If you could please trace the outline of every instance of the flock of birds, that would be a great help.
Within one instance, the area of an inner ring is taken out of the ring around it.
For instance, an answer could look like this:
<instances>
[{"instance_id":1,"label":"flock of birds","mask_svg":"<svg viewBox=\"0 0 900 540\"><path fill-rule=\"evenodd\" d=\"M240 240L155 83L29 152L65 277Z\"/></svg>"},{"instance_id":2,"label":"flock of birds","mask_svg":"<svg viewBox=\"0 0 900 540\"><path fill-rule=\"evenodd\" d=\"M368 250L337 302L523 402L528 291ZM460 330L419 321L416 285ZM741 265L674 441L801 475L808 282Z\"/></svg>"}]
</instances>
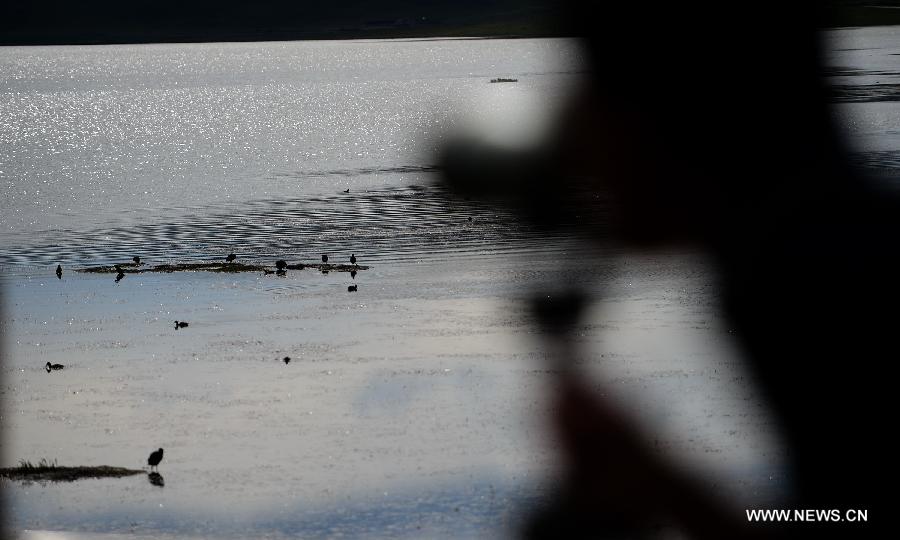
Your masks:
<instances>
[{"instance_id":1,"label":"flock of birds","mask_svg":"<svg viewBox=\"0 0 900 540\"><path fill-rule=\"evenodd\" d=\"M162 447L150 454L147 461L150 471L154 470L158 471L158 465L162 461L164 452ZM276 269L274 272L269 270L264 270L265 275L273 273L280 275L286 275L287 262L283 260L279 260L275 262ZM45 368L48 373L55 371L64 369L65 365L47 362ZM113 265L117 272L115 280L116 284L125 277L125 273L119 265ZM189 327L189 322L175 320L174 325L176 330ZM225 258L226 262L231 263L235 261L237 257L234 253L230 253ZM63 271L62 266L58 264L55 272L58 279L62 278ZM356 284L348 286L348 292L357 292L358 288ZM141 260L139 256L135 256L131 260L137 265L141 265ZM322 254L321 257L322 262L327 264L329 259L328 254ZM355 254L351 254L350 259L350 263L355 265L357 261ZM286 364L290 363L291 357L285 356L282 361ZM351 278L355 279L357 273L356 270L350 270ZM149 474L158 476L158 472ZM162 484L157 482L157 486Z\"/></svg>"}]
</instances>

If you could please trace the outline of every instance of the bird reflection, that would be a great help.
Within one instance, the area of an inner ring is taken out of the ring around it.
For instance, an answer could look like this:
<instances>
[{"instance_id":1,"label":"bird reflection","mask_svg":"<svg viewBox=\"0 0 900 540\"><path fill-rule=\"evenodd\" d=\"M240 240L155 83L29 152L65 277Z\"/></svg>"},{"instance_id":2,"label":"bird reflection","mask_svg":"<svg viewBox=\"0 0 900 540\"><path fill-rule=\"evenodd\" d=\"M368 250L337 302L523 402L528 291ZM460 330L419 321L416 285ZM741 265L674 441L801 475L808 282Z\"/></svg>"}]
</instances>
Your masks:
<instances>
[{"instance_id":1,"label":"bird reflection","mask_svg":"<svg viewBox=\"0 0 900 540\"><path fill-rule=\"evenodd\" d=\"M165 483L164 478L160 473L156 472L148 472L148 480L152 485L160 487L164 487Z\"/></svg>"},{"instance_id":2,"label":"bird reflection","mask_svg":"<svg viewBox=\"0 0 900 540\"><path fill-rule=\"evenodd\" d=\"M356 275L357 275L357 271L355 270L351 270L350 273L351 278L354 279L355 279Z\"/></svg>"}]
</instances>

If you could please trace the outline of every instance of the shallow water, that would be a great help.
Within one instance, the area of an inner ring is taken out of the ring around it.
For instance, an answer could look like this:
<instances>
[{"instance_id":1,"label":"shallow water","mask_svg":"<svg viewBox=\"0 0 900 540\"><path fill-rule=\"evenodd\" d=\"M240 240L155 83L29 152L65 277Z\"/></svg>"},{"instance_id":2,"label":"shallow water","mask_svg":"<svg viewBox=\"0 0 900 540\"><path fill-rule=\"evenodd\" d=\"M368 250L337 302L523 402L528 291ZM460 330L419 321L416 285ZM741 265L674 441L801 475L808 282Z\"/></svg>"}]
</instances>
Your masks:
<instances>
[{"instance_id":1,"label":"shallow water","mask_svg":"<svg viewBox=\"0 0 900 540\"><path fill-rule=\"evenodd\" d=\"M556 465L545 423L553 374L526 304L532 294L558 283L579 283L597 297L576 335L586 376L653 434L655 450L707 475L706 482L741 507L776 500L791 490L776 429L741 364L741 357L716 309L718 299L709 261L688 252L640 256L586 249L569 235L532 230L506 211L452 196L435 183L434 145L451 129L469 124L516 145L540 135L541 124L580 75L578 47L566 40L430 40L418 42L322 42L84 47L0 48L0 263L3 294L3 466L44 457L69 465L143 466L149 452L162 445L164 488L143 477L47 485L1 482L12 529L112 534L109 538L229 537L475 537L513 535L530 507L546 502ZM843 119L865 167L896 172L900 108L882 94L897 82L895 33L878 28L833 31L830 64ZM293 270L286 277L214 273L130 274L117 284L111 275L76 273L77 266L121 262L138 253L147 262L209 260L233 251L243 260L313 262L324 252L340 263L354 253L371 268L356 275ZM497 75L519 78L515 85L488 84ZM41 367L49 360L67 367L48 375ZM175 319L190 321L189 328L174 330ZM57 262L65 267L61 281L52 272Z\"/></svg>"}]
</instances>

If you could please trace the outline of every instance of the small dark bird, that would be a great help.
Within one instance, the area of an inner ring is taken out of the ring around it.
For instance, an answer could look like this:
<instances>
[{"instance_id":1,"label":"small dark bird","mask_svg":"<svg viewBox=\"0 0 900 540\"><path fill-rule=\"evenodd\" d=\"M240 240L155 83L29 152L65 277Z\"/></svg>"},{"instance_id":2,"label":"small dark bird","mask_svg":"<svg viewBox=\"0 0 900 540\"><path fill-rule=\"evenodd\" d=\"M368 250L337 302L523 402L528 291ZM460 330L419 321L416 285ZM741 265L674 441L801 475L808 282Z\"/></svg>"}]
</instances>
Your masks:
<instances>
[{"instance_id":1,"label":"small dark bird","mask_svg":"<svg viewBox=\"0 0 900 540\"><path fill-rule=\"evenodd\" d=\"M132 258L133 262L137 265L139 265L141 264L141 260L139 256L135 256Z\"/></svg>"},{"instance_id":2,"label":"small dark bird","mask_svg":"<svg viewBox=\"0 0 900 540\"><path fill-rule=\"evenodd\" d=\"M282 269L278 269L275 273L279 276L283 277L286 276L286 270Z\"/></svg>"},{"instance_id":3,"label":"small dark bird","mask_svg":"<svg viewBox=\"0 0 900 540\"><path fill-rule=\"evenodd\" d=\"M60 364L52 364L48 361L45 366L46 371L49 373L53 370L59 370L64 369L64 365Z\"/></svg>"},{"instance_id":4,"label":"small dark bird","mask_svg":"<svg viewBox=\"0 0 900 540\"><path fill-rule=\"evenodd\" d=\"M175 328L176 330L180 328L185 328L189 326L189 323L187 322L182 321L180 322L176 320L175 323Z\"/></svg>"},{"instance_id":5,"label":"small dark bird","mask_svg":"<svg viewBox=\"0 0 900 540\"><path fill-rule=\"evenodd\" d=\"M61 265L58 264L57 268L56 269L56 274L59 280L62 276L62 269Z\"/></svg>"},{"instance_id":6,"label":"small dark bird","mask_svg":"<svg viewBox=\"0 0 900 540\"><path fill-rule=\"evenodd\" d=\"M287 264L286 261L282 260L278 260L275 264L277 269L281 270L286 268Z\"/></svg>"},{"instance_id":7,"label":"small dark bird","mask_svg":"<svg viewBox=\"0 0 900 540\"><path fill-rule=\"evenodd\" d=\"M148 458L148 464L151 468L156 467L158 471L158 465L161 461L163 457L163 450L164 449L160 448L156 451L152 452Z\"/></svg>"},{"instance_id":8,"label":"small dark bird","mask_svg":"<svg viewBox=\"0 0 900 540\"><path fill-rule=\"evenodd\" d=\"M352 285L348 286L348 292L357 292L357 290L358 286L354 284L355 285Z\"/></svg>"},{"instance_id":9,"label":"small dark bird","mask_svg":"<svg viewBox=\"0 0 900 540\"><path fill-rule=\"evenodd\" d=\"M352 279L356 279L355 278L357 274L357 271L355 270L351 270L350 273Z\"/></svg>"},{"instance_id":10,"label":"small dark bird","mask_svg":"<svg viewBox=\"0 0 900 540\"><path fill-rule=\"evenodd\" d=\"M348 189L344 190L344 193L349 193L350 191L349 187Z\"/></svg>"},{"instance_id":11,"label":"small dark bird","mask_svg":"<svg viewBox=\"0 0 900 540\"><path fill-rule=\"evenodd\" d=\"M232 254L227 255L225 259L229 263L234 261L236 259L236 255L234 253L230 253Z\"/></svg>"},{"instance_id":12,"label":"small dark bird","mask_svg":"<svg viewBox=\"0 0 900 540\"><path fill-rule=\"evenodd\" d=\"M289 364L291 360L291 358L286 356L286 357L283 358L283 362L286 364Z\"/></svg>"},{"instance_id":13,"label":"small dark bird","mask_svg":"<svg viewBox=\"0 0 900 540\"><path fill-rule=\"evenodd\" d=\"M123 273L120 269L115 279L116 284L117 283L122 280L125 276L124 271Z\"/></svg>"},{"instance_id":14,"label":"small dark bird","mask_svg":"<svg viewBox=\"0 0 900 540\"><path fill-rule=\"evenodd\" d=\"M323 254L321 259L323 263L327 263L328 261L328 256L325 254Z\"/></svg>"},{"instance_id":15,"label":"small dark bird","mask_svg":"<svg viewBox=\"0 0 900 540\"><path fill-rule=\"evenodd\" d=\"M355 254L351 254L350 261L351 264L356 264L356 260Z\"/></svg>"}]
</instances>

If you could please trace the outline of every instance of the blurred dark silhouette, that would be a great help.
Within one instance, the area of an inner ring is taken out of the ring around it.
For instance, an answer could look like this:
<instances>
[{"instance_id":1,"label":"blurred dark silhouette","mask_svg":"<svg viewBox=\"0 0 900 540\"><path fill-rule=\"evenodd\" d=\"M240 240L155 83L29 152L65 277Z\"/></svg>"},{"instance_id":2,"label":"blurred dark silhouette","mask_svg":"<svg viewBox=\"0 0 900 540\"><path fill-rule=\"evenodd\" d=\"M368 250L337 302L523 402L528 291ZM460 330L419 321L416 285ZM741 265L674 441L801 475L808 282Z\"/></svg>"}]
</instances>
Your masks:
<instances>
[{"instance_id":1,"label":"blurred dark silhouette","mask_svg":"<svg viewBox=\"0 0 900 540\"><path fill-rule=\"evenodd\" d=\"M876 494L891 470L885 456L887 378L883 361L896 357L893 334L898 297L896 242L900 207L893 193L878 190L848 165L846 150L832 117L822 70L816 3L727 3L706 1L618 3L608 6L585 2L568 2L570 22L588 54L589 76L559 119L546 145L526 151L502 150L459 139L446 145L443 161L448 183L463 195L488 197L520 209L529 220L549 229L582 215L581 230L599 242L639 250L679 246L705 249L714 259L722 286L723 308L784 434L795 490L786 507L800 509L867 509L878 516ZM740 536L843 537L864 535L870 529L858 523L750 524L741 508L728 508L697 482L654 455L616 406L587 388L572 362L564 363L556 393L556 429L567 471L553 505L532 519L527 537L639 537L671 524L694 538L732 538ZM583 300L572 290L552 305L536 305L537 317L562 358L575 358L565 339Z\"/></svg>"}]
</instances>

